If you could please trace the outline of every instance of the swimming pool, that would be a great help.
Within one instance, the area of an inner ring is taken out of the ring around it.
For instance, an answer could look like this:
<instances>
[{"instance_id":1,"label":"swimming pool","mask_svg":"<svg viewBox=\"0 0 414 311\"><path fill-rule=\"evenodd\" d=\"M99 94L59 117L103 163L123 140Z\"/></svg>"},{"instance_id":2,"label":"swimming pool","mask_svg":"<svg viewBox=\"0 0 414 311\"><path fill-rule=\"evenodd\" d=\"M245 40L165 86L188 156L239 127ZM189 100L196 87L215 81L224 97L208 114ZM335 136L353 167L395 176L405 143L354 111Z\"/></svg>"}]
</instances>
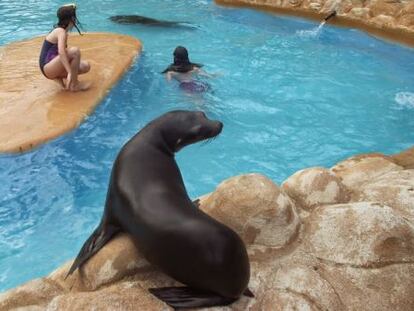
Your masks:
<instances>
[{"instance_id":1,"label":"swimming pool","mask_svg":"<svg viewBox=\"0 0 414 311\"><path fill-rule=\"evenodd\" d=\"M78 0L78 15L86 30L125 33L142 39L144 46L143 55L87 120L76 130L26 154L0 156L0 292L30 279L44 275L75 255L100 219L112 163L121 146L140 128L154 117L173 109L198 109L224 122L224 130L218 139L209 144L188 147L176 156L189 192L193 197L212 191L219 182L234 175L250 172L263 173L279 183L297 170L312 166L330 166L340 160L357 153L376 151L386 153L397 152L414 144L414 50L386 43L355 30L324 27L317 37L303 31L316 28L317 24L299 19L279 17L249 10L221 8L206 0L150 0L144 1ZM55 21L54 12L62 1L29 0L18 4L14 1L0 2L0 45L46 33ZM171 61L173 48L182 44L189 49L191 61L205 63L205 70L222 74L209 82L214 90L201 96L190 96L180 91L176 84L166 82L160 73ZM182 28L159 28L136 25L116 25L107 18L118 14L136 14L170 20L180 20L193 23L196 27Z\"/></svg>"}]
</instances>

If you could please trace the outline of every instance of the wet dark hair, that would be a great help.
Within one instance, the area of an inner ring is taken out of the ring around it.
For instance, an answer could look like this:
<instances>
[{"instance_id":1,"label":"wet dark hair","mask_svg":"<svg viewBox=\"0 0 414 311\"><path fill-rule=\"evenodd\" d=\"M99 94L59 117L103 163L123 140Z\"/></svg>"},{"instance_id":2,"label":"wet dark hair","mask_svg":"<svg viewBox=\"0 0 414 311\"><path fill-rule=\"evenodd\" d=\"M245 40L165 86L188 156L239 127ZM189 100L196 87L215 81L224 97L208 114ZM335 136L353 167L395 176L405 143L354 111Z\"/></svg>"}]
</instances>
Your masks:
<instances>
[{"instance_id":1,"label":"wet dark hair","mask_svg":"<svg viewBox=\"0 0 414 311\"><path fill-rule=\"evenodd\" d=\"M69 26L70 22L73 22L74 26L77 30L80 35L82 35L82 34L77 26L81 24L77 18L76 13L76 5L72 4L68 4L70 5L65 5L60 7L57 11L58 23L54 26L56 27L60 27L65 29Z\"/></svg>"},{"instance_id":2,"label":"wet dark hair","mask_svg":"<svg viewBox=\"0 0 414 311\"><path fill-rule=\"evenodd\" d=\"M198 68L202 67L203 65L198 63L194 63L190 62L188 55L188 52L186 48L181 46L178 46L174 51L173 56L174 54L174 63L170 64L162 73L166 73L170 71L178 72L181 73L185 73L190 71L194 69L195 67Z\"/></svg>"}]
</instances>

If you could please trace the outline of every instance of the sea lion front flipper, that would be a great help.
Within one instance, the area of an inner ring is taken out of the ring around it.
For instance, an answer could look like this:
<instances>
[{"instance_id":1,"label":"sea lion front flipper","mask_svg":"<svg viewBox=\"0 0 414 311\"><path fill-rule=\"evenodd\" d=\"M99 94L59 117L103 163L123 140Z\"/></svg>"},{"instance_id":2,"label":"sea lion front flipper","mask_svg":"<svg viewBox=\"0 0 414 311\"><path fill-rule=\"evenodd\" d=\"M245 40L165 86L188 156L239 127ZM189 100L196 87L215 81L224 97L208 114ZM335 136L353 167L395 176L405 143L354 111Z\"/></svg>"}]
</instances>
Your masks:
<instances>
[{"instance_id":1,"label":"sea lion front flipper","mask_svg":"<svg viewBox=\"0 0 414 311\"><path fill-rule=\"evenodd\" d=\"M65 279L77 269L81 267L85 262L102 248L114 235L120 231L120 228L116 226L101 223L95 230L82 247L71 267L65 278Z\"/></svg>"},{"instance_id":2,"label":"sea lion front flipper","mask_svg":"<svg viewBox=\"0 0 414 311\"><path fill-rule=\"evenodd\" d=\"M215 293L201 290L189 287L165 287L161 288L152 288L148 289L150 293L167 304L175 309L196 308L204 307L223 306L228 305L232 303L238 299L236 298L230 298L221 296Z\"/></svg>"}]
</instances>

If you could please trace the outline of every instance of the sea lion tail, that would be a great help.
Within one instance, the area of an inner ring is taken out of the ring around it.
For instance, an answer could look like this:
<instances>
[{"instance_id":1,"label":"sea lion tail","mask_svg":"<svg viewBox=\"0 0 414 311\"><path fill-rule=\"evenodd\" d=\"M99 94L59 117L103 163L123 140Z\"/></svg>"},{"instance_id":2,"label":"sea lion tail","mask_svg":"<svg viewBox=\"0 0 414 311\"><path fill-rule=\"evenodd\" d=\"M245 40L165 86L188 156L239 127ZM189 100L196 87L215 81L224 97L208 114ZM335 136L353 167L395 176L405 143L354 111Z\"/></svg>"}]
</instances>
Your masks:
<instances>
[{"instance_id":1,"label":"sea lion tail","mask_svg":"<svg viewBox=\"0 0 414 311\"><path fill-rule=\"evenodd\" d=\"M65 279L75 271L76 269L81 267L85 262L102 248L114 235L120 231L119 227L112 225L105 225L101 223L95 230L82 247L71 267L65 278Z\"/></svg>"},{"instance_id":2,"label":"sea lion tail","mask_svg":"<svg viewBox=\"0 0 414 311\"><path fill-rule=\"evenodd\" d=\"M167 304L175 309L188 308L199 308L203 307L224 306L228 305L236 301L239 298L224 297L218 294L211 292L193 288L189 287L164 287L162 288L150 288L149 292Z\"/></svg>"}]
</instances>

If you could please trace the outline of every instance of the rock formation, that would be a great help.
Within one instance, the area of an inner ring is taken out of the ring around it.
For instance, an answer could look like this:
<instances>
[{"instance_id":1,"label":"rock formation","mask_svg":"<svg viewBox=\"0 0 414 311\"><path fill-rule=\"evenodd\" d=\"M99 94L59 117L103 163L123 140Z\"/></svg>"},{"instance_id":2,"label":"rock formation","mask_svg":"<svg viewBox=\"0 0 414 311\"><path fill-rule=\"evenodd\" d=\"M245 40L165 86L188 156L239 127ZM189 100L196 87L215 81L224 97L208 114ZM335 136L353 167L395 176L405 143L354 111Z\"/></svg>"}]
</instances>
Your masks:
<instances>
[{"instance_id":1,"label":"rock formation","mask_svg":"<svg viewBox=\"0 0 414 311\"><path fill-rule=\"evenodd\" d=\"M264 176L257 174L250 174L233 177L221 183L214 192L200 198L200 207L207 213L234 229L246 243L251 263L251 278L249 286L256 298L243 297L230 306L213 308L208 310L279 310L386 311L390 310L403 311L414 310L414 171L411 167L411 161L398 162L406 152L390 157L379 154L367 154L349 158L329 169L319 167L302 170L289 177L280 187ZM79 271L64 281L64 277L71 263L67 263L46 277L34 280L0 295L0 310L171 310L168 306L155 298L146 290L151 287L172 286L179 284L146 261L126 234L120 234L110 242Z\"/></svg>"},{"instance_id":2,"label":"rock formation","mask_svg":"<svg viewBox=\"0 0 414 311\"><path fill-rule=\"evenodd\" d=\"M321 20L334 10L337 12L336 17L329 20L329 23L360 28L382 37L408 44L414 46L414 2L410 0L215 0L217 4L236 6L245 6L287 14L296 15Z\"/></svg>"}]
</instances>

